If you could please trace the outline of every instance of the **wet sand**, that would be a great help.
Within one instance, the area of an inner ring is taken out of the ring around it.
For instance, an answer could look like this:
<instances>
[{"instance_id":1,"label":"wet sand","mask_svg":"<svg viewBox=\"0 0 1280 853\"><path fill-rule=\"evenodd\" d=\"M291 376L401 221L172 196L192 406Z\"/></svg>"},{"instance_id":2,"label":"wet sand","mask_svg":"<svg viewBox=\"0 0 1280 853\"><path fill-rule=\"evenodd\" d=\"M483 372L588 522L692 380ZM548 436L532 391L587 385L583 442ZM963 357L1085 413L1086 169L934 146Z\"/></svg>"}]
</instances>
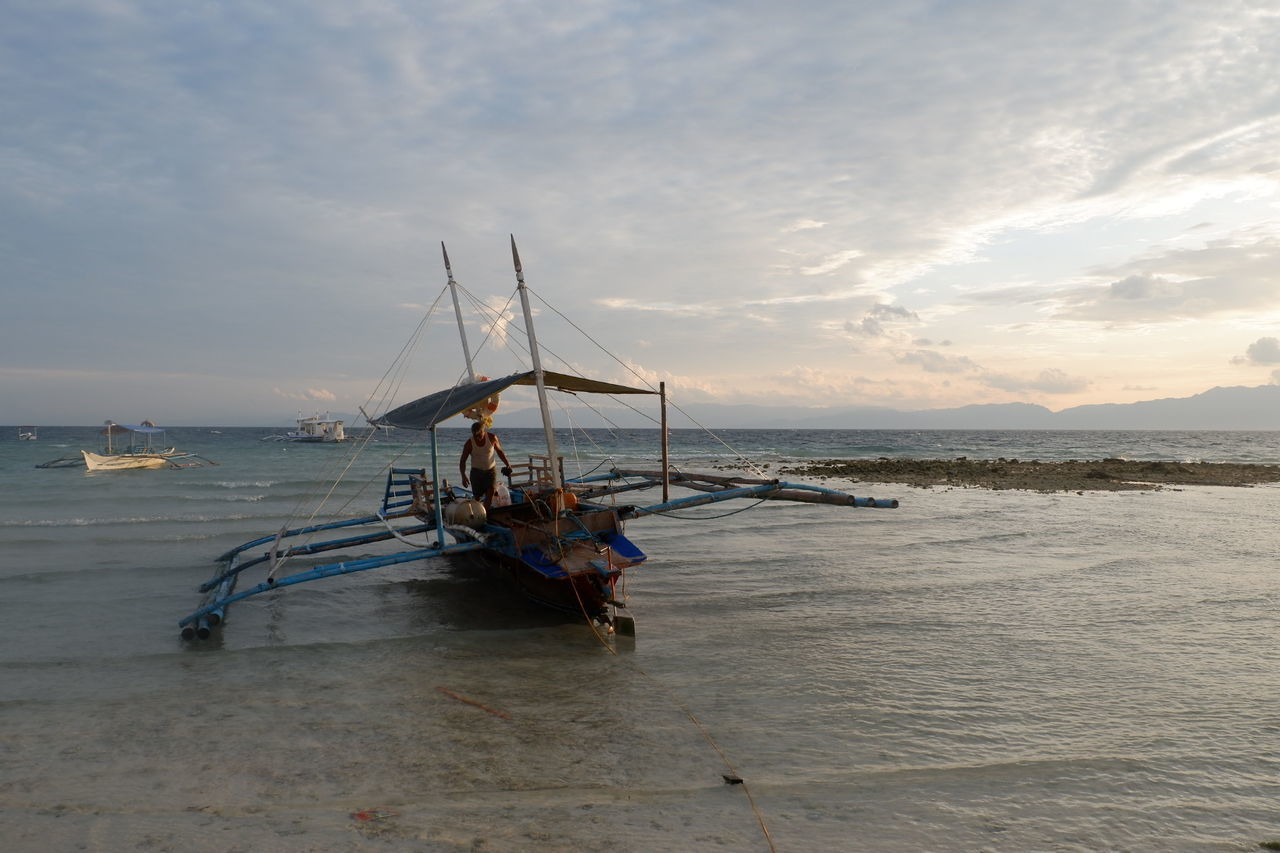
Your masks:
<instances>
[{"instance_id":1,"label":"wet sand","mask_svg":"<svg viewBox=\"0 0 1280 853\"><path fill-rule=\"evenodd\" d=\"M952 460L929 459L823 460L778 468L778 474L820 478L842 478L857 481L905 484L920 487L943 486L1042 491L1157 490L1173 486L1206 485L1239 487L1280 481L1280 465L1155 461L1136 461L1112 459L1048 462L1012 459L976 460L960 457Z\"/></svg>"}]
</instances>

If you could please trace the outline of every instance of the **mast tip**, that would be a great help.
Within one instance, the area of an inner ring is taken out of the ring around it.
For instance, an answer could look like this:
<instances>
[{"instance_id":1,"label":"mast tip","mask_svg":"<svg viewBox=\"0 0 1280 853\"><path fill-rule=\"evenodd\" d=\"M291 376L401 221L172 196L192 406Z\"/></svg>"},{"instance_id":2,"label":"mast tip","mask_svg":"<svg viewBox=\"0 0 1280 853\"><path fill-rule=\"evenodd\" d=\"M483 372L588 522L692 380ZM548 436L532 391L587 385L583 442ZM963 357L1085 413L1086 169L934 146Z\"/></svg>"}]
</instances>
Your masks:
<instances>
[{"instance_id":1,"label":"mast tip","mask_svg":"<svg viewBox=\"0 0 1280 853\"><path fill-rule=\"evenodd\" d=\"M522 267L513 233L510 238L514 265L517 272L522 272Z\"/></svg>"}]
</instances>

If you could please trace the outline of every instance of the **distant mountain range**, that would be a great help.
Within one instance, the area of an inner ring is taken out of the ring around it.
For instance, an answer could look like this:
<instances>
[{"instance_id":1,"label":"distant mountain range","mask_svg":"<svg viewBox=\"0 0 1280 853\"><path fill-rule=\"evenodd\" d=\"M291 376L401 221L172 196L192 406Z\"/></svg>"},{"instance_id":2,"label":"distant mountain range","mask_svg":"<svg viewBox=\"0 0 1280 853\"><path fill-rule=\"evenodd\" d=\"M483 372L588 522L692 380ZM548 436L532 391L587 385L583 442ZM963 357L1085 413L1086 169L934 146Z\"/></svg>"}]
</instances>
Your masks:
<instances>
[{"instance_id":1,"label":"distant mountain range","mask_svg":"<svg viewBox=\"0 0 1280 853\"><path fill-rule=\"evenodd\" d=\"M684 405L688 417L673 408L668 413L671 428L706 427L720 429L993 429L1267 430L1280 430L1280 385L1253 386L1216 387L1191 397L1158 399L1125 404L1098 404L1073 407L1055 412L1043 406L1026 403L981 404L950 408L904 411L883 407L776 407L753 405L696 404ZM593 411L582 409L573 416L576 423L589 426L601 424L600 411L614 424L627 428L656 427L656 423L624 408L597 408ZM500 409L496 423L506 427L531 428L542 426L537 408ZM349 428L364 426L363 416L335 413L332 417L344 419ZM445 426L465 426L467 422L458 416ZM281 420L277 426L294 425L293 420ZM563 417L557 414L556 424L563 425ZM651 408L657 418L656 403Z\"/></svg>"},{"instance_id":2,"label":"distant mountain range","mask_svg":"<svg viewBox=\"0 0 1280 853\"><path fill-rule=\"evenodd\" d=\"M1217 387L1190 397L1160 399L1124 404L1099 404L1074 407L1055 412L1043 406L1025 403L989 404L914 411L901 411L883 407L836 406L799 408L746 405L692 404L683 407L690 416L671 410L668 421L674 429L700 425L711 428L852 429L1037 429L1230 430L1280 430L1280 385L1252 386ZM512 427L534 427L542 425L536 408L499 412L498 423ZM649 427L656 426L627 409L603 410L612 422L623 427ZM600 423L596 414L584 411L576 422L589 425Z\"/></svg>"}]
</instances>

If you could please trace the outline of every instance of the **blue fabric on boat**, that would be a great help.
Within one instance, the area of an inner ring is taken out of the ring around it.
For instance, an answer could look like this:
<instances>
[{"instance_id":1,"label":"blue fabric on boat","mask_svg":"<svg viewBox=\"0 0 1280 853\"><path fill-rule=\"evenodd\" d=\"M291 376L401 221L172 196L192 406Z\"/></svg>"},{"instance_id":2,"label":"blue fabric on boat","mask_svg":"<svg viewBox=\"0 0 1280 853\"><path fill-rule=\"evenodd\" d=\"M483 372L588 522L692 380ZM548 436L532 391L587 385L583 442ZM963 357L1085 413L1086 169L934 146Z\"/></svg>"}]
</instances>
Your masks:
<instances>
[{"instance_id":1,"label":"blue fabric on boat","mask_svg":"<svg viewBox=\"0 0 1280 853\"><path fill-rule=\"evenodd\" d=\"M567 576L566 571L554 562L539 548L535 546L529 546L521 550L521 559L529 566L545 576L552 578L563 578Z\"/></svg>"},{"instance_id":2,"label":"blue fabric on boat","mask_svg":"<svg viewBox=\"0 0 1280 853\"><path fill-rule=\"evenodd\" d=\"M620 533L616 533L610 536L603 537L603 541L607 544L620 556L630 561L638 563L647 559L647 555L642 552L639 548L624 535Z\"/></svg>"}]
</instances>

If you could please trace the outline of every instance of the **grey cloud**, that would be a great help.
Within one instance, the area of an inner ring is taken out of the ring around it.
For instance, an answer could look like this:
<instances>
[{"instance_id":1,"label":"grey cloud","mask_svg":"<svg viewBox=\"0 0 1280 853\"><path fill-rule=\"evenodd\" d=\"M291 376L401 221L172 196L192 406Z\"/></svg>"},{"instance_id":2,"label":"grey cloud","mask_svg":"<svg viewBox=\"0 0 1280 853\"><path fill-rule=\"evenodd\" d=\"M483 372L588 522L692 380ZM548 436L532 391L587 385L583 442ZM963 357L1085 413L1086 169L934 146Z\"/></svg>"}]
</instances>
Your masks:
<instances>
[{"instance_id":1,"label":"grey cloud","mask_svg":"<svg viewBox=\"0 0 1280 853\"><path fill-rule=\"evenodd\" d=\"M876 304L858 321L846 321L844 328L849 334L870 337L884 337L889 333L885 325L897 322L905 323L919 321L918 315L900 305Z\"/></svg>"},{"instance_id":2,"label":"grey cloud","mask_svg":"<svg viewBox=\"0 0 1280 853\"><path fill-rule=\"evenodd\" d=\"M1178 249L1143 258L1121 268L1097 271L1098 275L1121 274L1108 284L1068 289L1054 294L1058 318L1111 323L1158 323L1207 317L1227 313L1280 309L1280 238L1262 237L1250 240L1216 241L1196 249Z\"/></svg>"},{"instance_id":3,"label":"grey cloud","mask_svg":"<svg viewBox=\"0 0 1280 853\"><path fill-rule=\"evenodd\" d=\"M990 373L982 377L983 384L1002 390L1015 392L1032 391L1055 394L1075 393L1086 389L1090 383L1084 378L1070 376L1057 368L1044 369L1035 377L1024 377L1007 374Z\"/></svg>"},{"instance_id":4,"label":"grey cloud","mask_svg":"<svg viewBox=\"0 0 1280 853\"><path fill-rule=\"evenodd\" d=\"M921 349L896 356L896 361L901 364L917 366L927 372L934 373L955 374L980 371L981 367L966 356L947 356L934 351Z\"/></svg>"},{"instance_id":5,"label":"grey cloud","mask_svg":"<svg viewBox=\"0 0 1280 853\"><path fill-rule=\"evenodd\" d=\"M1263 337L1251 344L1246 351L1247 360L1251 363L1261 365L1280 363L1280 340L1274 337Z\"/></svg>"},{"instance_id":6,"label":"grey cloud","mask_svg":"<svg viewBox=\"0 0 1280 853\"><path fill-rule=\"evenodd\" d=\"M1140 274L1131 276L1111 284L1109 297L1113 299L1130 300L1148 300L1174 297L1178 296L1178 289L1176 285L1157 276L1146 274Z\"/></svg>"}]
</instances>

